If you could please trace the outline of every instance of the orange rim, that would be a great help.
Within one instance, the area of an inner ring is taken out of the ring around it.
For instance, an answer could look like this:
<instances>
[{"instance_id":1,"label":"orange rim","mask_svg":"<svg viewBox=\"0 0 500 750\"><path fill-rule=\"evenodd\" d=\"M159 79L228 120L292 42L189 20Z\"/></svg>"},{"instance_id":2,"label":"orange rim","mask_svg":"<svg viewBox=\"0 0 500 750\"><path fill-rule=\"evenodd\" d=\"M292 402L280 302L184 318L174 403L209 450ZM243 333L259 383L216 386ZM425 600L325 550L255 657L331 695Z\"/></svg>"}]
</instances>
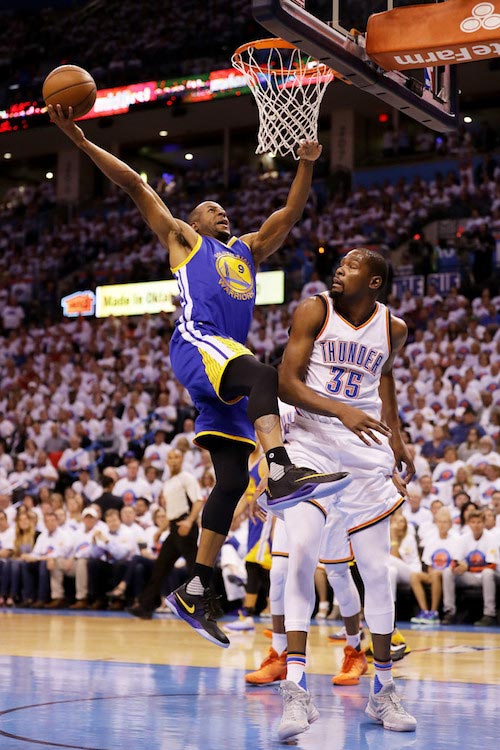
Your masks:
<instances>
[{"instance_id":1,"label":"orange rim","mask_svg":"<svg viewBox=\"0 0 500 750\"><path fill-rule=\"evenodd\" d=\"M294 45L280 38L267 38L248 42L239 46L235 51L233 55L240 55L251 47L258 49L271 49L275 48L280 49L297 49Z\"/></svg>"},{"instance_id":2,"label":"orange rim","mask_svg":"<svg viewBox=\"0 0 500 750\"><path fill-rule=\"evenodd\" d=\"M305 70L298 74L294 68L275 68L269 69L262 65L255 63L249 63L243 60L241 55L246 52L251 48L262 50L284 49L295 50L299 49L294 45L280 38L268 38L248 42L239 46L234 52L233 57L238 58L238 62L249 75L258 71L264 73L271 72L275 74L284 75L296 74L303 78L310 78L318 76L328 75L334 73L333 69L325 64L310 58L311 62L316 62L316 66Z\"/></svg>"}]
</instances>

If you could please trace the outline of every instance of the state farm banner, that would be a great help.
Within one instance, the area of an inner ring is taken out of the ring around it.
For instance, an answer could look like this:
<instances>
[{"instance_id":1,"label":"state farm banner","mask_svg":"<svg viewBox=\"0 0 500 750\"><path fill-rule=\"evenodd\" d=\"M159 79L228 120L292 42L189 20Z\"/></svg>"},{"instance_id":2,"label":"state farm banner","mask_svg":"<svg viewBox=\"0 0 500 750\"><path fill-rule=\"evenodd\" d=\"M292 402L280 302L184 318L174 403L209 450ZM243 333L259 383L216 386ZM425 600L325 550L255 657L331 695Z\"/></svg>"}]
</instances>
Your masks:
<instances>
[{"instance_id":1,"label":"state farm banner","mask_svg":"<svg viewBox=\"0 0 500 750\"><path fill-rule=\"evenodd\" d=\"M479 2L475 0L449 0L443 3L402 7L370 16L367 26L366 39L366 50L369 56L385 70L405 70L468 62L489 58L500 57L500 0L493 2Z\"/></svg>"}]
</instances>

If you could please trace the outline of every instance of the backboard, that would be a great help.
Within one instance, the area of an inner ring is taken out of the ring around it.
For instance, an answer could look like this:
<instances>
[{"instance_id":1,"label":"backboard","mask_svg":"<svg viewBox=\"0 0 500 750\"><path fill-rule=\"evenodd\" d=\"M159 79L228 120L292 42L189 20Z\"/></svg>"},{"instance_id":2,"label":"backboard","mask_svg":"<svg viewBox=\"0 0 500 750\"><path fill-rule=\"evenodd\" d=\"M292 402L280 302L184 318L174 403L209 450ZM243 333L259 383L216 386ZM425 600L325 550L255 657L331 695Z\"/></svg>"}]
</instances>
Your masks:
<instances>
[{"instance_id":1,"label":"backboard","mask_svg":"<svg viewBox=\"0 0 500 750\"><path fill-rule=\"evenodd\" d=\"M458 127L457 105L458 101L456 79L454 66L440 66L412 72L386 71L369 58L365 49L365 31L369 15L405 5L429 4L433 0L252 0L252 9L255 19L272 34L288 41L331 67L347 80L365 92L380 98L390 106L430 128L440 132L450 131Z\"/></svg>"}]
</instances>

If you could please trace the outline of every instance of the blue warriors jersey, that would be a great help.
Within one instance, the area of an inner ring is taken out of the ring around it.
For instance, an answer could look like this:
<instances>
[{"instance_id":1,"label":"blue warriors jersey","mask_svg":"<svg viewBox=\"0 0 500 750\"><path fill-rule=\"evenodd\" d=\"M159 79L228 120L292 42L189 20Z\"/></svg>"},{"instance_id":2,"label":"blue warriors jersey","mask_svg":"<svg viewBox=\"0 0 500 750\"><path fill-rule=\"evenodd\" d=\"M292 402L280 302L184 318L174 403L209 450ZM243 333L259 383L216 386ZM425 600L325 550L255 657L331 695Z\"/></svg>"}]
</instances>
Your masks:
<instances>
[{"instance_id":1,"label":"blue warriors jersey","mask_svg":"<svg viewBox=\"0 0 500 750\"><path fill-rule=\"evenodd\" d=\"M210 237L199 236L196 244L186 259L172 270L179 284L182 312L171 340L170 352L172 367L177 378L188 390L199 413L196 422L196 443L201 446L204 436L219 436L254 444L254 431L246 412L246 398L238 398L228 404L220 397L220 387L226 367L235 358L253 353L244 346L252 319L256 292L255 265L250 248L242 241L234 237L226 244Z\"/></svg>"},{"instance_id":2,"label":"blue warriors jersey","mask_svg":"<svg viewBox=\"0 0 500 750\"><path fill-rule=\"evenodd\" d=\"M234 237L226 244L211 237L199 236L197 243L185 261L172 270L179 284L183 312L178 324L181 333L188 332L200 324L211 328L220 335L229 337L242 344L246 341L252 319L256 293L255 266L250 248L242 241Z\"/></svg>"}]
</instances>

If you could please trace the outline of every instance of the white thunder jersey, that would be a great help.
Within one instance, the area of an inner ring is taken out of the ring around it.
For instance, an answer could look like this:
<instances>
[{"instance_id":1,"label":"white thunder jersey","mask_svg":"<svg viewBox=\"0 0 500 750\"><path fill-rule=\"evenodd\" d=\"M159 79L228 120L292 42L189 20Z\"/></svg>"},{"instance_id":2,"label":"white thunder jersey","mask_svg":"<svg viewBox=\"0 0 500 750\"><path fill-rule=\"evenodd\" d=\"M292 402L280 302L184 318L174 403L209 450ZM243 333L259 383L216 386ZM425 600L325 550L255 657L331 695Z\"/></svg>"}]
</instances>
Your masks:
<instances>
[{"instance_id":1,"label":"white thunder jersey","mask_svg":"<svg viewBox=\"0 0 500 750\"><path fill-rule=\"evenodd\" d=\"M344 521L339 527L351 534L379 521L391 514L403 501L392 481L394 466L394 455L385 436L379 434L380 445L372 442L368 446L336 417L328 417L297 408L297 416L289 431L287 448L291 459L296 465L309 467L325 472L345 470L351 474L352 482L339 495L321 501L326 511L334 505ZM305 378L305 384L323 397L328 397L339 403L348 404L364 411L374 418L380 421L382 405L379 388L383 367L391 352L389 311L382 303L376 303L373 313L366 322L359 326L353 326L335 310L329 293L320 294L326 304L326 319L314 343ZM338 556L341 545L325 533L322 555L325 559L346 559Z\"/></svg>"},{"instance_id":2,"label":"white thunder jersey","mask_svg":"<svg viewBox=\"0 0 500 750\"><path fill-rule=\"evenodd\" d=\"M391 352L389 312L385 305L377 302L374 312L364 324L356 327L343 318L335 309L329 293L325 292L321 296L328 306L325 322L314 343L305 380L306 385L322 396L330 397L339 402L349 404L366 412L375 419L380 419L381 409L381 400L379 394L379 385L383 366ZM336 418L324 417L297 409L297 414L324 422L339 422Z\"/></svg>"}]
</instances>

